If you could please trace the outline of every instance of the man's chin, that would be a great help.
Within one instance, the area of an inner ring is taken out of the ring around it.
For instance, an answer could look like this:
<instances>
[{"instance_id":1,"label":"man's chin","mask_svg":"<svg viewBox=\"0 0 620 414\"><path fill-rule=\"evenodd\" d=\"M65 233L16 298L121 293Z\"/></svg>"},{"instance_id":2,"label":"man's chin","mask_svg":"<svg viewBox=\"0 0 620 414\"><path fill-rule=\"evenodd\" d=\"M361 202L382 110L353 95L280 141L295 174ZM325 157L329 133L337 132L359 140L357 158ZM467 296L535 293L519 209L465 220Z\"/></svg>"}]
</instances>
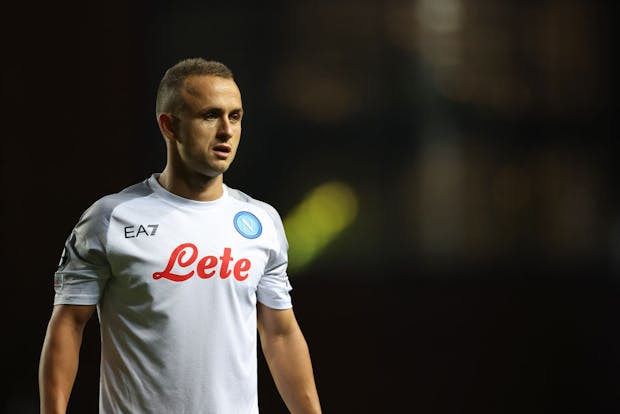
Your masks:
<instances>
[{"instance_id":1,"label":"man's chin","mask_svg":"<svg viewBox=\"0 0 620 414\"><path fill-rule=\"evenodd\" d=\"M203 171L203 175L204 175L210 178L215 178L220 176L224 173L229 169L229 163L228 165L222 166L211 166L210 168L206 169Z\"/></svg>"}]
</instances>

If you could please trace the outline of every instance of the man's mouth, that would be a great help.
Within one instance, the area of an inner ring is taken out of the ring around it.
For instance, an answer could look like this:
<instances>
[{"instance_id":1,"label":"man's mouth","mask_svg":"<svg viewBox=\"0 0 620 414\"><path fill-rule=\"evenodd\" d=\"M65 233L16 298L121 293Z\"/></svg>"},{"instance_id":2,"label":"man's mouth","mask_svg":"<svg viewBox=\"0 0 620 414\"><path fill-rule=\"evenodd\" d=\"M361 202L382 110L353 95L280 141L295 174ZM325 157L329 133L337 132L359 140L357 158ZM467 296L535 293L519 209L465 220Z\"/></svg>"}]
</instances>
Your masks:
<instances>
[{"instance_id":1,"label":"man's mouth","mask_svg":"<svg viewBox=\"0 0 620 414\"><path fill-rule=\"evenodd\" d=\"M214 145L213 150L218 157L225 158L229 155L231 151L231 147L228 145L223 144L219 144L215 146Z\"/></svg>"}]
</instances>

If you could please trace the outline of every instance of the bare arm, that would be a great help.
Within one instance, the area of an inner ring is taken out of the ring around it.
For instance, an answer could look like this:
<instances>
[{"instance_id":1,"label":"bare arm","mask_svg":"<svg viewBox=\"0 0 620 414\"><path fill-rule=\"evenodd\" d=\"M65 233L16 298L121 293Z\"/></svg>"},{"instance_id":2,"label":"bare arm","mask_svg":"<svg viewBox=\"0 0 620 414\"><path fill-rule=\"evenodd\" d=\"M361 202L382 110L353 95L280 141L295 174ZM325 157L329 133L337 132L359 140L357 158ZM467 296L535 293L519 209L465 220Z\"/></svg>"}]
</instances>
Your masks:
<instances>
[{"instance_id":1,"label":"bare arm","mask_svg":"<svg viewBox=\"0 0 620 414\"><path fill-rule=\"evenodd\" d=\"M95 309L95 305L56 305L53 310L42 349L39 368L39 381L41 414L65 413L78 368L79 355L84 327L92 315Z\"/></svg>"},{"instance_id":2,"label":"bare arm","mask_svg":"<svg viewBox=\"0 0 620 414\"><path fill-rule=\"evenodd\" d=\"M298 414L316 414L321 413L321 409L318 394L316 388L311 361L307 344L295 317L293 309L279 310L272 309L259 303L258 308L258 326L263 353L280 394L291 413Z\"/></svg>"}]
</instances>

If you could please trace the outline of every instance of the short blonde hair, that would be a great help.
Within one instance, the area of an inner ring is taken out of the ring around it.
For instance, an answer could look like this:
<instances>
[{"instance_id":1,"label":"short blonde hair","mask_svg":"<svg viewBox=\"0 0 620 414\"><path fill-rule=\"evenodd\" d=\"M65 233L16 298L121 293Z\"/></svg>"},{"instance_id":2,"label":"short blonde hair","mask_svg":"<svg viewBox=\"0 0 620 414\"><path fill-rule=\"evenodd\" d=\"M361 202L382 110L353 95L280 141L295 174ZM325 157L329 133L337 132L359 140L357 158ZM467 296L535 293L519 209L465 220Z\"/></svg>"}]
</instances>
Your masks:
<instances>
[{"instance_id":1,"label":"short blonde hair","mask_svg":"<svg viewBox=\"0 0 620 414\"><path fill-rule=\"evenodd\" d=\"M180 88L187 77L194 75L209 75L229 79L233 79L233 73L227 66L218 61L210 60L206 60L202 58L191 58L180 61L168 69L161 80L157 91L156 104L156 117L165 112L172 113L177 113L181 111L184 103L180 93Z\"/></svg>"}]
</instances>

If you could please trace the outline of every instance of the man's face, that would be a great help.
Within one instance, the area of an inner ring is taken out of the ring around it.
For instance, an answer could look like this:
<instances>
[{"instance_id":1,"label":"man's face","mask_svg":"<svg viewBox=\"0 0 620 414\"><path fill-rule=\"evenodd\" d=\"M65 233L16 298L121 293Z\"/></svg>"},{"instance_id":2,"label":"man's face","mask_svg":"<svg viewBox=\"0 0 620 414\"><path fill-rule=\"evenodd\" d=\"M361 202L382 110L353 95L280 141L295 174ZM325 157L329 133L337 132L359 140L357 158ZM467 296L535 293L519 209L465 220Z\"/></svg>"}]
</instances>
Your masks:
<instances>
[{"instance_id":1,"label":"man's face","mask_svg":"<svg viewBox=\"0 0 620 414\"><path fill-rule=\"evenodd\" d=\"M234 80L213 76L198 76L194 75L187 78L181 93L185 106L181 113L176 114L175 138L174 142L183 165L190 173L196 173L210 177L216 177L228 169L234 158L239 144L241 132L241 123L243 112L240 92Z\"/></svg>"}]
</instances>

